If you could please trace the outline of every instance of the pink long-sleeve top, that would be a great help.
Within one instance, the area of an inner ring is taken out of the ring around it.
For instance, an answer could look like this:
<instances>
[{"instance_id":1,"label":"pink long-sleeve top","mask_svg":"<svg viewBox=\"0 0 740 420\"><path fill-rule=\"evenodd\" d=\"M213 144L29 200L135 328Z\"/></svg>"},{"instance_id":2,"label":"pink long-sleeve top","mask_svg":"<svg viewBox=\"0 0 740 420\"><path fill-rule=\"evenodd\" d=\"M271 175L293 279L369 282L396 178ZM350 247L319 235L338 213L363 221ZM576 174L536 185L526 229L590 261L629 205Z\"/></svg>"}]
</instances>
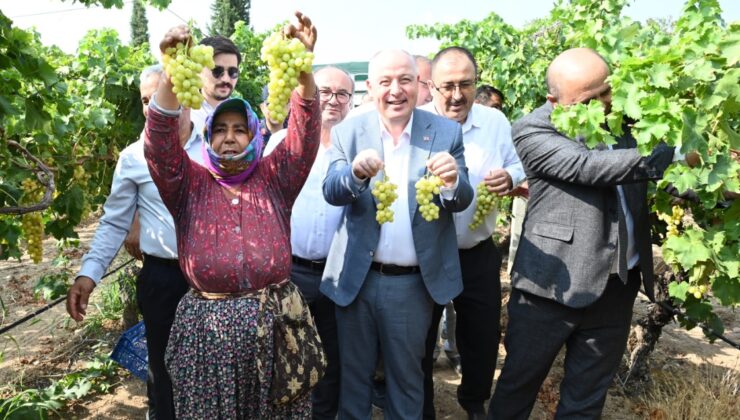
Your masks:
<instances>
[{"instance_id":1,"label":"pink long-sleeve top","mask_svg":"<svg viewBox=\"0 0 740 420\"><path fill-rule=\"evenodd\" d=\"M290 234L290 211L309 173L318 150L321 120L318 99L306 100L294 92L291 99L287 138L270 155L262 159L253 173L240 187L237 205L225 195L225 190L205 168L191 161L179 142L177 117L169 116L150 108L146 125L144 150L150 173L166 206L174 218L176 228L179 263L192 289L208 292L239 292L260 289L289 277L291 265Z\"/></svg>"}]
</instances>

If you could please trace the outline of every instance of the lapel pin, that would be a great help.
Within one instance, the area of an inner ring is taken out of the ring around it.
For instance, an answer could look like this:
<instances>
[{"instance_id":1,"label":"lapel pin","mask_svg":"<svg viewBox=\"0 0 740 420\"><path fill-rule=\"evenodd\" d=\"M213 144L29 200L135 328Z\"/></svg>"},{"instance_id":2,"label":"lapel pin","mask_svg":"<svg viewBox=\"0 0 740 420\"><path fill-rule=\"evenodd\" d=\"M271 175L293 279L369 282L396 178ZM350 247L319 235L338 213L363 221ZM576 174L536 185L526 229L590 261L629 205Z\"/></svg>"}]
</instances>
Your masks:
<instances>
[{"instance_id":1,"label":"lapel pin","mask_svg":"<svg viewBox=\"0 0 740 420\"><path fill-rule=\"evenodd\" d=\"M423 141L429 141L431 140L430 136L425 135L424 137L423 135Z\"/></svg>"}]
</instances>

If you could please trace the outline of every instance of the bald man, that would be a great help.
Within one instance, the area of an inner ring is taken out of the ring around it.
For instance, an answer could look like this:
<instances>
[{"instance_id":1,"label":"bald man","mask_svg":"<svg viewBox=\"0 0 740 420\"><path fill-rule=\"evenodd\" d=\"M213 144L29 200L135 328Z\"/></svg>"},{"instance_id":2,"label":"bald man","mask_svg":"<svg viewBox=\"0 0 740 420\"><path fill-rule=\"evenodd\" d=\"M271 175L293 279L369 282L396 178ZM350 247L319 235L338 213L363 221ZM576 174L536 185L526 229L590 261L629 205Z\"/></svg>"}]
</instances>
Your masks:
<instances>
[{"instance_id":1,"label":"bald man","mask_svg":"<svg viewBox=\"0 0 740 420\"><path fill-rule=\"evenodd\" d=\"M611 104L611 88L606 82L610 70L603 58L591 49L572 49L564 52L553 61L547 71L547 103L512 125L512 136L529 182L530 197L518 250L511 275L513 288L508 308L509 321L505 342L507 356L489 408L489 419L527 419L552 362L562 347L566 346L565 373L561 386L556 418L596 419L600 417L606 395L624 351L630 326L633 303L641 282L649 298L653 298L653 268L648 218L647 181L659 179L674 157L674 149L659 145L649 157L641 156L627 126L613 147L585 148L583 138L570 139L558 133L549 118L554 107L600 100L608 110Z\"/></svg>"},{"instance_id":2,"label":"bald man","mask_svg":"<svg viewBox=\"0 0 740 420\"><path fill-rule=\"evenodd\" d=\"M472 202L473 190L467 177L461 128L458 123L416 108L419 78L413 57L402 50L386 50L375 55L370 61L367 87L375 102L375 110L347 120L331 130L332 144L329 170L323 185L324 197L331 204L343 207L343 216L334 236L326 263L320 290L335 303L339 342L341 390L338 418L343 419L370 419L372 380L379 352L383 354L386 389L384 415L390 419L421 419L424 399L422 361L425 350L425 340L431 321L434 301L442 305L460 293L462 286L452 213L464 210ZM414 184L428 172L439 176L444 184L434 199L439 208L439 219L428 222L423 220L418 208ZM396 185L398 197L391 205L393 220L379 224L376 218L376 201L371 192L373 186L386 176Z\"/></svg>"}]
</instances>

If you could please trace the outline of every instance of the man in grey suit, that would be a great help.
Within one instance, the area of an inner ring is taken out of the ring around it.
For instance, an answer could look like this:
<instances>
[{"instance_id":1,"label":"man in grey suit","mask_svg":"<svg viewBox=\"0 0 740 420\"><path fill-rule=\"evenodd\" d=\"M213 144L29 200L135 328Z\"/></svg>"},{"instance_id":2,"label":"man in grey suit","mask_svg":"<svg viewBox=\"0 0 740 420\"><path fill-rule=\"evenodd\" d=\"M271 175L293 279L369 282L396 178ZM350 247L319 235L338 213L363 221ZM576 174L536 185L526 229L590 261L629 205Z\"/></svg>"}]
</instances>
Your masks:
<instances>
[{"instance_id":1,"label":"man in grey suit","mask_svg":"<svg viewBox=\"0 0 740 420\"><path fill-rule=\"evenodd\" d=\"M376 102L377 110L346 120L332 130L331 162L323 187L325 199L332 205L345 206L344 215L331 245L320 290L335 303L339 340L341 375L339 419L370 419L372 379L379 351L383 353L387 388L385 417L395 419L421 419L423 403L423 373L421 367L426 333L430 325L434 301L442 305L460 293L462 286L452 213L463 210L472 202L473 192L468 180L463 155L464 150L460 124L415 108L419 77L413 57L401 50L386 50L375 55L369 63L368 89ZM438 219L427 223L417 209L414 185L427 171L440 177L444 184L435 200L440 209ZM398 197L392 205L395 220L379 225L376 219L376 202L371 193L370 188L385 176L397 185Z\"/></svg>"},{"instance_id":2,"label":"man in grey suit","mask_svg":"<svg viewBox=\"0 0 740 420\"><path fill-rule=\"evenodd\" d=\"M593 49L566 50L552 62L547 72L548 102L515 123L512 128L513 140L529 181L530 198L512 274L513 289L508 309L509 321L505 342L507 356L489 408L489 419L528 419L540 387L561 347L566 346L565 373L561 386L556 418L599 418L606 395L624 351L629 330L633 303L641 281L648 296L653 295L653 268L648 219L647 181L661 178L674 156L674 150L664 145L658 146L649 157L641 157L628 129L613 147L587 149L581 139L569 139L555 129L549 118L554 105L569 105L598 99L609 109L612 91L606 81L610 71L606 63Z\"/></svg>"}]
</instances>

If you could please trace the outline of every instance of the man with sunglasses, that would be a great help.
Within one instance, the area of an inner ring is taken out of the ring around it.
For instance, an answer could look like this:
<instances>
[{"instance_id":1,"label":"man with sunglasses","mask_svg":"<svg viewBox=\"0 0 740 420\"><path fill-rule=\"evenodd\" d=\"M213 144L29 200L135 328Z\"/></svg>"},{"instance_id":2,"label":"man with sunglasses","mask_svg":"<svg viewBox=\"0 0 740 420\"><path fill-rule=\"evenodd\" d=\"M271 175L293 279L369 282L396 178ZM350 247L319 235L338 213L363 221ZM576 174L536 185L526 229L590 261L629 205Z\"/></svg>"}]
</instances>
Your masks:
<instances>
[{"instance_id":1,"label":"man with sunglasses","mask_svg":"<svg viewBox=\"0 0 740 420\"><path fill-rule=\"evenodd\" d=\"M462 273L463 292L452 300L456 316L455 339L461 363L462 379L457 391L458 402L473 420L485 417L484 403L489 397L494 375L500 336L500 321L501 299L500 272L502 258L491 238L496 225L496 210L488 215L478 227L470 229L476 206L474 202L465 210L453 215L457 237L457 245ZM524 172L512 142L509 122L499 110L475 104L477 66L474 58L468 50L460 47L450 47L442 50L432 60L431 79L428 83L433 99L431 103L420 108L456 121L462 125L463 140L471 185L485 184L489 191L498 195L507 194L524 179ZM437 339L437 326L444 306L435 305L432 327L428 332L426 353L423 365L425 376L425 418L435 418L433 400L433 353Z\"/></svg>"},{"instance_id":2,"label":"man with sunglasses","mask_svg":"<svg viewBox=\"0 0 740 420\"><path fill-rule=\"evenodd\" d=\"M215 65L214 69L203 68L201 75L203 85L201 89L204 99L200 109L191 111L191 118L198 133L202 133L206 117L212 113L216 106L226 99L230 98L237 84L239 75L239 68L242 58L238 48L230 39L222 36L205 37L200 41L200 45L207 45L212 47L214 51L214 61Z\"/></svg>"}]
</instances>

